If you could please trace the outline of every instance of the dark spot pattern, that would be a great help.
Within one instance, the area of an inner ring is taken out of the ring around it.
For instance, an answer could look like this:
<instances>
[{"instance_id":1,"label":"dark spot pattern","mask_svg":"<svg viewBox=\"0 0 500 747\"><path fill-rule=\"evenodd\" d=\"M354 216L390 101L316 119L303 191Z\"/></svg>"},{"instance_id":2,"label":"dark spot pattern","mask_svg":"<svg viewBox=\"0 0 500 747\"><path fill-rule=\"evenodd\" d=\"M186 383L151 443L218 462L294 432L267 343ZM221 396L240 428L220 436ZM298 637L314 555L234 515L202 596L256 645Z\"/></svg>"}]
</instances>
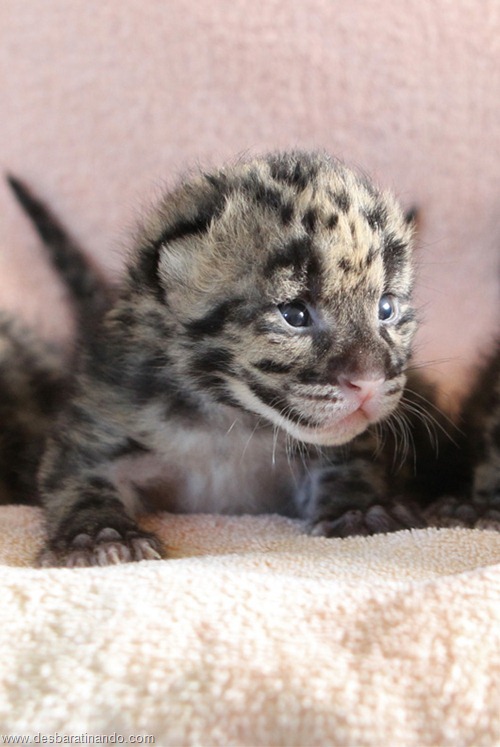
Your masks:
<instances>
[{"instance_id":1,"label":"dark spot pattern","mask_svg":"<svg viewBox=\"0 0 500 747\"><path fill-rule=\"evenodd\" d=\"M268 161L272 178L293 188L299 192L303 191L313 182L317 175L319 170L319 166L314 157L306 154L293 155L285 157L279 154L270 157Z\"/></svg>"},{"instance_id":2,"label":"dark spot pattern","mask_svg":"<svg viewBox=\"0 0 500 747\"><path fill-rule=\"evenodd\" d=\"M294 370L294 365L290 363L288 364L277 361L267 358L257 361L252 363L251 365L258 370L265 373L282 374L288 374Z\"/></svg>"},{"instance_id":3,"label":"dark spot pattern","mask_svg":"<svg viewBox=\"0 0 500 747\"><path fill-rule=\"evenodd\" d=\"M191 363L193 371L197 373L211 373L217 371L227 373L231 372L231 365L234 359L233 355L230 351L223 348L211 348L201 352L194 357Z\"/></svg>"},{"instance_id":4,"label":"dark spot pattern","mask_svg":"<svg viewBox=\"0 0 500 747\"><path fill-rule=\"evenodd\" d=\"M313 419L305 415L295 408L290 405L286 396L282 390L267 386L263 384L253 377L249 376L247 382L248 386L260 401L278 412L282 412L286 419L298 425L313 428L319 424Z\"/></svg>"},{"instance_id":5,"label":"dark spot pattern","mask_svg":"<svg viewBox=\"0 0 500 747\"><path fill-rule=\"evenodd\" d=\"M259 204L275 212L280 212L284 205L281 191L273 186L264 183L256 175L253 180L245 184L247 196L253 197L254 200Z\"/></svg>"},{"instance_id":6,"label":"dark spot pattern","mask_svg":"<svg viewBox=\"0 0 500 747\"><path fill-rule=\"evenodd\" d=\"M289 201L285 201L281 206L280 211L280 217L282 222L285 227L291 224L294 218L295 210L293 202Z\"/></svg>"},{"instance_id":7,"label":"dark spot pattern","mask_svg":"<svg viewBox=\"0 0 500 747\"><path fill-rule=\"evenodd\" d=\"M341 189L331 195L335 204L342 213L347 213L351 206L351 200L349 195L346 189Z\"/></svg>"},{"instance_id":8,"label":"dark spot pattern","mask_svg":"<svg viewBox=\"0 0 500 747\"><path fill-rule=\"evenodd\" d=\"M408 261L408 243L393 233L388 233L384 237L382 248L384 262L389 276L399 273Z\"/></svg>"},{"instance_id":9,"label":"dark spot pattern","mask_svg":"<svg viewBox=\"0 0 500 747\"><path fill-rule=\"evenodd\" d=\"M317 211L313 208L309 208L305 213L302 218L302 224L306 230L310 233L314 233L317 227L318 220L318 216Z\"/></svg>"},{"instance_id":10,"label":"dark spot pattern","mask_svg":"<svg viewBox=\"0 0 500 747\"><path fill-rule=\"evenodd\" d=\"M364 263L364 268L368 268L372 265L375 260L379 255L379 251L378 250L375 246L371 246L365 258Z\"/></svg>"},{"instance_id":11,"label":"dark spot pattern","mask_svg":"<svg viewBox=\"0 0 500 747\"><path fill-rule=\"evenodd\" d=\"M201 371L196 371L195 373L197 381L200 387L202 387L208 391L218 394L226 391L226 383L223 377L215 372L213 373Z\"/></svg>"},{"instance_id":12,"label":"dark spot pattern","mask_svg":"<svg viewBox=\"0 0 500 747\"><path fill-rule=\"evenodd\" d=\"M348 257L342 257L338 260L337 264L340 270L347 274L358 272L356 266Z\"/></svg>"},{"instance_id":13,"label":"dark spot pattern","mask_svg":"<svg viewBox=\"0 0 500 747\"><path fill-rule=\"evenodd\" d=\"M242 299L238 298L232 298L221 302L211 309L202 317L190 322L185 325L188 335L195 340L208 336L215 336L221 333L223 329L228 322L237 320L239 316L238 313L244 303Z\"/></svg>"},{"instance_id":14,"label":"dark spot pattern","mask_svg":"<svg viewBox=\"0 0 500 747\"><path fill-rule=\"evenodd\" d=\"M215 193L217 194L207 195L198 200L197 211L192 217L178 219L173 225L166 228L154 244L158 247L193 235L199 235L205 233L214 219L220 216L225 205L225 194Z\"/></svg>"},{"instance_id":15,"label":"dark spot pattern","mask_svg":"<svg viewBox=\"0 0 500 747\"><path fill-rule=\"evenodd\" d=\"M386 226L388 217L387 214L387 210L385 206L379 203L373 207L364 214L369 225L372 230L384 230Z\"/></svg>"},{"instance_id":16,"label":"dark spot pattern","mask_svg":"<svg viewBox=\"0 0 500 747\"><path fill-rule=\"evenodd\" d=\"M272 274L277 271L284 268L291 268L294 274L297 276L304 272L307 264L310 260L312 255L312 243L310 237L295 238L291 239L285 246L275 251L267 261L265 268L266 274Z\"/></svg>"}]
</instances>

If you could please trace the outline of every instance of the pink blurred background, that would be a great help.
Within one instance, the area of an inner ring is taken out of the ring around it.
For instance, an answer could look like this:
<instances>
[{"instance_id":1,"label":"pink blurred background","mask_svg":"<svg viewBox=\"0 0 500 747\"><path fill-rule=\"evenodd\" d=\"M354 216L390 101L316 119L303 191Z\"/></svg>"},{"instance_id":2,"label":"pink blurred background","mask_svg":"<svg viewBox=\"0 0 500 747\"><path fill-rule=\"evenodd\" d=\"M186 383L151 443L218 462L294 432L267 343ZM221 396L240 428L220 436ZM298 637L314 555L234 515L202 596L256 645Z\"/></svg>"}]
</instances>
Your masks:
<instances>
[{"instance_id":1,"label":"pink blurred background","mask_svg":"<svg viewBox=\"0 0 500 747\"><path fill-rule=\"evenodd\" d=\"M403 4L382 0L134 0L104 3L99 0L4 0L0 5L0 167L25 179L53 208L103 268L113 276L122 268L130 227L163 186L174 184L189 168L217 164L242 152L255 153L279 147L322 147L370 173L380 184L392 188L405 206L417 205L421 212L417 300L423 320L417 347L418 360L432 362L429 369L451 406L465 384L468 371L499 325L500 181L500 4L495 0L407 0ZM35 237L4 185L0 183L0 306L16 311L48 337L65 335L69 328L63 290L47 267Z\"/></svg>"}]
</instances>

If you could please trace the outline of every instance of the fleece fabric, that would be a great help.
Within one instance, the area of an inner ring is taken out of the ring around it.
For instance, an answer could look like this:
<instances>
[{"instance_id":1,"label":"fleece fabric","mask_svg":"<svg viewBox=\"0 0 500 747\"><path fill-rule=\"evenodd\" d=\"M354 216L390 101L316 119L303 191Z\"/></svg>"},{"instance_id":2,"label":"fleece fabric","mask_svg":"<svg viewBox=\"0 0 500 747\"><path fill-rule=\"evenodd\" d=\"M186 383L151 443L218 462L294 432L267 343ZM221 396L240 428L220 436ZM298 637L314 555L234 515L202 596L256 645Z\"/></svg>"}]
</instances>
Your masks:
<instances>
[{"instance_id":1,"label":"fleece fabric","mask_svg":"<svg viewBox=\"0 0 500 747\"><path fill-rule=\"evenodd\" d=\"M36 569L32 563L44 537L40 510L7 506L0 510L0 734L65 737L115 735L126 738L151 736L161 746L323 747L328 745L490 747L500 744L500 533L459 529L407 531L368 538L328 539L306 536L302 523L274 516L235 517L156 515L143 524L159 533L169 549L170 559L91 569Z\"/></svg>"}]
</instances>

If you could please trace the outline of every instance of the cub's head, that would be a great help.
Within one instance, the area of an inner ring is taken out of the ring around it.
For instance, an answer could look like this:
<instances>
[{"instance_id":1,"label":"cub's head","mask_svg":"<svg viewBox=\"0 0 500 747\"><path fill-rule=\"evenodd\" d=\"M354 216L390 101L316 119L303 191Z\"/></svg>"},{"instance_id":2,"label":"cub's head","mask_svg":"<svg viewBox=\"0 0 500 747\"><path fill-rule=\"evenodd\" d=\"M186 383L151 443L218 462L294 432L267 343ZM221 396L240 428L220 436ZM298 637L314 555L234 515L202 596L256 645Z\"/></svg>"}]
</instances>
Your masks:
<instances>
[{"instance_id":1,"label":"cub's head","mask_svg":"<svg viewBox=\"0 0 500 747\"><path fill-rule=\"evenodd\" d=\"M167 196L149 220L130 271L130 286L155 297L170 322L169 357L176 372L210 399L256 413L301 441L328 445L344 443L393 411L401 396L416 323L412 307L411 229L393 198L330 157L318 154L286 153L273 155L195 178Z\"/></svg>"}]
</instances>

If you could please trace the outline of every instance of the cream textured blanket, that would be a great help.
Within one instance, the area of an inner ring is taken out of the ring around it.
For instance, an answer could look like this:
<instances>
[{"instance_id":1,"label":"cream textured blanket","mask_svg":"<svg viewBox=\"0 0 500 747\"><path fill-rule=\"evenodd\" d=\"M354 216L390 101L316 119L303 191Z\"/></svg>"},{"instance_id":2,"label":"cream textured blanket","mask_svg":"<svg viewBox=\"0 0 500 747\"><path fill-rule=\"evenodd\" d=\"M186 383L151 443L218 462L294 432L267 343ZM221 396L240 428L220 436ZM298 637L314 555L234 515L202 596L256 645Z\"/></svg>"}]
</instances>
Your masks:
<instances>
[{"instance_id":1,"label":"cream textured blanket","mask_svg":"<svg viewBox=\"0 0 500 747\"><path fill-rule=\"evenodd\" d=\"M171 559L99 569L33 569L32 562L43 536L40 511L31 508L5 507L0 510L1 603L0 608L0 735L31 736L37 743L62 743L63 739L84 743L100 742L103 734L123 743L154 737L156 745L246 745L250 746L391 745L500 745L500 533L463 530L422 530L368 538L329 540L304 535L301 523L277 517L156 516L145 525L159 532L171 550Z\"/></svg>"}]
</instances>

